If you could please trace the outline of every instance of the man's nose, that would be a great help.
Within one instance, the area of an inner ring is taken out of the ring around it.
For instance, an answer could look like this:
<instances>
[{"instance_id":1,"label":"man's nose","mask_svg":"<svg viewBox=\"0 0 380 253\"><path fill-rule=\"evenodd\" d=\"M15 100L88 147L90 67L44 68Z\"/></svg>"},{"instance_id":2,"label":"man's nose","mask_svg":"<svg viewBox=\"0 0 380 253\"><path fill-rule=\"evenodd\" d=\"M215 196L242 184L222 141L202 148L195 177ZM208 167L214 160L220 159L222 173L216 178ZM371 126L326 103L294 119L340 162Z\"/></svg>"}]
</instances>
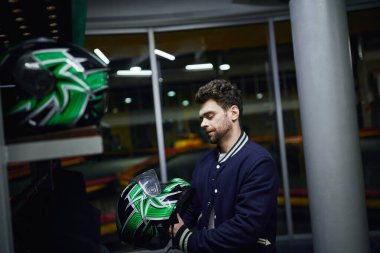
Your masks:
<instances>
[{"instance_id":1,"label":"man's nose","mask_svg":"<svg viewBox=\"0 0 380 253\"><path fill-rule=\"evenodd\" d=\"M200 128L205 128L207 125L207 120L203 118L200 125L202 127Z\"/></svg>"}]
</instances>

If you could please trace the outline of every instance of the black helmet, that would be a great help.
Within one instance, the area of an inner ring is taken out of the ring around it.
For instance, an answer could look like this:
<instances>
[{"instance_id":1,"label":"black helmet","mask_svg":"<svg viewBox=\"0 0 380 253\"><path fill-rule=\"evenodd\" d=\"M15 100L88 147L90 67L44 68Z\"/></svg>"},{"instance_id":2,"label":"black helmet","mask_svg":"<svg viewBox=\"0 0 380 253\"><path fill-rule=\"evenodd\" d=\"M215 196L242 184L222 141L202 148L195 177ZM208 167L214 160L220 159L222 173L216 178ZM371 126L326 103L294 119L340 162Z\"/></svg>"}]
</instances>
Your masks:
<instances>
[{"instance_id":1,"label":"black helmet","mask_svg":"<svg viewBox=\"0 0 380 253\"><path fill-rule=\"evenodd\" d=\"M2 96L6 133L12 136L17 136L30 133L37 133L58 128L60 129L75 126L98 124L106 109L108 73L106 65L96 57L85 50L72 44L61 42L46 38L38 38L26 41L10 49L0 62L0 85L10 85L15 87L2 89Z\"/></svg>"},{"instance_id":2,"label":"black helmet","mask_svg":"<svg viewBox=\"0 0 380 253\"><path fill-rule=\"evenodd\" d=\"M169 183L161 185L158 181L154 170L150 170L135 178L123 191L118 201L116 219L118 232L121 240L126 243L130 243L143 248L156 249L164 248L167 244L170 238L168 231L170 225L175 219L179 202L183 203L185 199L189 200L190 184L184 180L179 178L172 179Z\"/></svg>"}]
</instances>

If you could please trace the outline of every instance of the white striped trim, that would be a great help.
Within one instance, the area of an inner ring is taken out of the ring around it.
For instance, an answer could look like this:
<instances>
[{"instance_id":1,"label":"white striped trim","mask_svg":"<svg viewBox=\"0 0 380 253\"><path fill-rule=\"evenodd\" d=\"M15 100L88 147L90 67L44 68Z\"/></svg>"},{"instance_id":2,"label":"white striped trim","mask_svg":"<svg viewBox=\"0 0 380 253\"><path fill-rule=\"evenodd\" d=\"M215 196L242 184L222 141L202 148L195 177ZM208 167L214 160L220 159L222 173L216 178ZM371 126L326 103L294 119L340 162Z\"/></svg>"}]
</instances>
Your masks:
<instances>
[{"instance_id":1,"label":"white striped trim","mask_svg":"<svg viewBox=\"0 0 380 253\"><path fill-rule=\"evenodd\" d=\"M224 157L219 162L219 163L223 163L224 162L229 158L235 155L244 145L248 140L248 137L246 133L244 132L242 132L242 133L238 140L237 141Z\"/></svg>"},{"instance_id":2,"label":"white striped trim","mask_svg":"<svg viewBox=\"0 0 380 253\"><path fill-rule=\"evenodd\" d=\"M187 252L187 248L188 240L190 236L192 233L187 227L183 232L180 238L179 245L179 247L182 251Z\"/></svg>"}]
</instances>

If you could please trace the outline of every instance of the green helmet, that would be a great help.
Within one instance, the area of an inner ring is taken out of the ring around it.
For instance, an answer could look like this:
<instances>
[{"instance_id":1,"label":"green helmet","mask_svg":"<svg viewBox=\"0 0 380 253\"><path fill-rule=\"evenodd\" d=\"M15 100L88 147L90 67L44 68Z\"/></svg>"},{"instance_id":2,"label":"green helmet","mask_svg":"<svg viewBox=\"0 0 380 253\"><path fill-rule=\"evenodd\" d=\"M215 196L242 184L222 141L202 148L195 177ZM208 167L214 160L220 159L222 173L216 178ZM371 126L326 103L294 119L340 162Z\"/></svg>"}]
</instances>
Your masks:
<instances>
[{"instance_id":1,"label":"green helmet","mask_svg":"<svg viewBox=\"0 0 380 253\"><path fill-rule=\"evenodd\" d=\"M0 62L0 84L13 87L2 89L2 96L6 137L11 137L39 133L44 133L55 130L60 130L73 127L98 124L106 109L107 104L108 76L108 67L96 57L85 50L75 45L46 38L38 38L26 41L10 49Z\"/></svg>"},{"instance_id":2,"label":"green helmet","mask_svg":"<svg viewBox=\"0 0 380 253\"><path fill-rule=\"evenodd\" d=\"M175 213L177 202L181 201L181 199L190 189L190 184L184 180L179 178L172 179L169 183L162 185L158 183L144 183L140 175L128 185L123 191L118 201L116 218L117 222L117 227L119 234L121 240L126 243L130 243L142 247L152 249L158 249L166 246L170 238L168 230Z\"/></svg>"}]
</instances>

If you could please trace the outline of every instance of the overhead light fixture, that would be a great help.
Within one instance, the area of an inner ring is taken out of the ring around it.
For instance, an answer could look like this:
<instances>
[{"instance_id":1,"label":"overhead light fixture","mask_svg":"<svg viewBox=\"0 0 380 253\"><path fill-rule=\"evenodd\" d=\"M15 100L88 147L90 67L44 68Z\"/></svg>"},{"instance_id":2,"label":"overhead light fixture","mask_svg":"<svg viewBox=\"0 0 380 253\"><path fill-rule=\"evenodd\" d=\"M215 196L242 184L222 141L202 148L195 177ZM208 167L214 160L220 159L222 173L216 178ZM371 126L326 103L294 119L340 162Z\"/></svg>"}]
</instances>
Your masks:
<instances>
[{"instance_id":1,"label":"overhead light fixture","mask_svg":"<svg viewBox=\"0 0 380 253\"><path fill-rule=\"evenodd\" d=\"M95 50L94 48L94 52L104 63L109 64L110 61L109 60L103 53L100 49L96 48Z\"/></svg>"},{"instance_id":2,"label":"overhead light fixture","mask_svg":"<svg viewBox=\"0 0 380 253\"><path fill-rule=\"evenodd\" d=\"M11 88L16 87L16 85L10 84L0 84L0 89L3 88Z\"/></svg>"},{"instance_id":3,"label":"overhead light fixture","mask_svg":"<svg viewBox=\"0 0 380 253\"><path fill-rule=\"evenodd\" d=\"M172 97L176 96L176 92L171 90L172 91L170 91L167 93L168 97Z\"/></svg>"},{"instance_id":4,"label":"overhead light fixture","mask_svg":"<svg viewBox=\"0 0 380 253\"><path fill-rule=\"evenodd\" d=\"M185 68L187 70L206 70L213 69L213 64L209 63L204 63L202 64L198 64L186 65Z\"/></svg>"},{"instance_id":5,"label":"overhead light fixture","mask_svg":"<svg viewBox=\"0 0 380 253\"><path fill-rule=\"evenodd\" d=\"M52 11L56 10L56 6L52 5L48 6L46 8L47 11Z\"/></svg>"},{"instance_id":6,"label":"overhead light fixture","mask_svg":"<svg viewBox=\"0 0 380 253\"><path fill-rule=\"evenodd\" d=\"M225 70L229 70L230 69L230 65L228 64L223 64L219 66L219 69L225 71Z\"/></svg>"},{"instance_id":7,"label":"overhead light fixture","mask_svg":"<svg viewBox=\"0 0 380 253\"><path fill-rule=\"evenodd\" d=\"M139 67L133 67L129 69L131 70L118 70L116 73L117 75L122 76L133 76L137 77L142 76L150 76L152 75L152 71L150 70L143 70Z\"/></svg>"},{"instance_id":8,"label":"overhead light fixture","mask_svg":"<svg viewBox=\"0 0 380 253\"><path fill-rule=\"evenodd\" d=\"M155 54L165 58L169 60L173 61L175 60L175 56L165 52L158 49L155 49L154 52Z\"/></svg>"},{"instance_id":9,"label":"overhead light fixture","mask_svg":"<svg viewBox=\"0 0 380 253\"><path fill-rule=\"evenodd\" d=\"M128 104L132 103L132 98L130 97L128 97L124 99L124 101L127 105Z\"/></svg>"}]
</instances>

